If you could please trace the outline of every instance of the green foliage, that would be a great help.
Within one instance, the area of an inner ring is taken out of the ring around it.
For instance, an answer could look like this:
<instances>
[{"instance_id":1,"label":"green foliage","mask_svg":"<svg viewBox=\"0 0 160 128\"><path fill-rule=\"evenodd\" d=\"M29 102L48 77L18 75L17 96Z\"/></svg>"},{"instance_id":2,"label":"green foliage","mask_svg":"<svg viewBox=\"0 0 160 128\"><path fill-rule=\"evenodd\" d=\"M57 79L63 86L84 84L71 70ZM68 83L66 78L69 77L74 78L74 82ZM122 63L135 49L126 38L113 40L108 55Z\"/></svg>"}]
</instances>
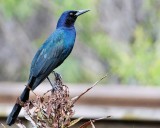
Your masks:
<instances>
[{"instance_id":1,"label":"green foliage","mask_svg":"<svg viewBox=\"0 0 160 128\"><path fill-rule=\"evenodd\" d=\"M84 5L84 1L78 0L76 2L70 1L55 0L54 3L53 8L55 13L54 13L57 18L58 20L58 18L64 10L77 10L86 9L90 9L91 11L85 15L81 16L83 17L78 18L78 22L76 22L78 39L90 47L92 47L93 44L96 44L96 41L91 38L92 36L92 34L96 34L97 33L93 33L95 27L94 27L96 20L97 17L96 8L95 6L97 1L95 0L86 0ZM93 74L90 70L83 67L79 62L79 60L78 60L71 55L64 63L65 64L61 65L58 69L58 72L61 72L65 77L62 78L67 82L80 82L78 83L87 82L92 82L94 78L97 78L96 74Z\"/></svg>"},{"instance_id":2,"label":"green foliage","mask_svg":"<svg viewBox=\"0 0 160 128\"><path fill-rule=\"evenodd\" d=\"M109 73L118 77L120 82L124 84L137 84L152 85L156 85L160 84L160 78L159 80L160 72L160 55L159 48L160 46L159 41L154 42L155 35L159 33L156 28L160 26L159 22L155 22L159 19L160 10L157 5L159 5L160 2L151 0L145 2L144 6L144 10L151 14L149 14L148 20L144 21L144 24L140 24L135 28L133 36L134 40L132 43L127 46L123 45L123 42L114 41L108 36L99 28L97 28L97 21L99 16L96 11L96 6L97 2L96 0L92 1L88 1L84 2L79 0L75 2L62 1L56 0L55 5L55 10L60 9L59 13L63 12L64 8L69 9L78 9L80 7L85 9L89 7L92 11L86 15L83 16L83 18L79 18L77 23L78 29L79 40L87 45L95 51L99 57L101 59L108 63L110 67ZM65 67L63 71L66 78L67 74L64 70L68 69L70 70L66 71L71 73L67 76L73 76L66 79L67 80L77 82L91 81L96 77L87 69L83 70L83 68L74 61L77 59L70 59L67 66L65 63ZM128 50L124 50L125 48L126 46ZM74 71L69 72L73 69ZM79 69L78 74L76 73ZM56 15L59 16L60 14ZM70 67L71 65L72 69Z\"/></svg>"},{"instance_id":3,"label":"green foliage","mask_svg":"<svg viewBox=\"0 0 160 128\"><path fill-rule=\"evenodd\" d=\"M154 85L158 85L160 82L159 77L158 77L160 73L160 64L159 66L160 61L159 54L158 56L159 51L157 48L158 42L154 44L153 43L149 36L147 36L145 35L145 31L142 27L138 26L135 30L135 32L134 36L135 40L133 43L133 45L130 45L130 49L129 53L119 49L115 51L116 57L113 59L117 61L111 61L110 63L112 71L119 76L121 83L128 84L134 83L135 84Z\"/></svg>"},{"instance_id":4,"label":"green foliage","mask_svg":"<svg viewBox=\"0 0 160 128\"><path fill-rule=\"evenodd\" d=\"M32 2L29 0L0 0L0 12L1 10L6 18L10 18L15 17L19 19L24 19L31 15L34 9L33 7L37 2L37 0L32 1Z\"/></svg>"},{"instance_id":5,"label":"green foliage","mask_svg":"<svg viewBox=\"0 0 160 128\"><path fill-rule=\"evenodd\" d=\"M144 9L147 13L145 14L147 15L145 20L136 26L133 35L133 41L125 44L123 42L112 40L99 26L100 21L97 9L98 0L89 0L85 1L79 0L73 1L55 0L50 2L50 11L54 12L55 19L59 19L58 18L64 10L69 10L90 9L91 11L80 18L79 17L76 23L78 41L89 47L96 53L100 60L102 60L107 64L109 64L109 68L108 72L111 74L109 76L113 75L118 77L120 83L127 84L133 84L156 85L160 85L160 80L159 78L160 74L160 44L159 40L160 30L160 22L156 22L160 20L160 10L159 8L160 2L155 0L149 0L144 2ZM90 82L97 78L97 74L95 74L88 69L83 67L78 59L71 55L57 70L62 74L64 81L69 82ZM40 8L39 4L43 4L43 1L36 0L32 1L28 0L0 0L0 10L7 18L11 18L15 17L19 19L26 20L24 19L32 15L36 8ZM33 41L40 45L36 42L40 42L41 45L44 40L45 34L36 41ZM24 79L24 73L22 79Z\"/></svg>"}]
</instances>

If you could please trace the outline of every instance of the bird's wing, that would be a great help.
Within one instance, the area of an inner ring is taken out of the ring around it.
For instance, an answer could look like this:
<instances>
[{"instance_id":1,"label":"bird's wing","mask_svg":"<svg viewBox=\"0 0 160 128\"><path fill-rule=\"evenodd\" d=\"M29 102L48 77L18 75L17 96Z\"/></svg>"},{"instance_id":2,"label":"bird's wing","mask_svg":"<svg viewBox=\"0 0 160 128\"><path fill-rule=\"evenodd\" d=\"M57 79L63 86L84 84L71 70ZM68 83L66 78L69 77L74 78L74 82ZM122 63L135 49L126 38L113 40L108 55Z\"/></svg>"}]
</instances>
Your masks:
<instances>
[{"instance_id":1,"label":"bird's wing","mask_svg":"<svg viewBox=\"0 0 160 128\"><path fill-rule=\"evenodd\" d=\"M57 64L59 60L59 57L62 53L64 49L63 40L64 42L63 38L64 40L62 32L57 31L51 35L42 46L37 52L32 62L31 67L31 75L35 77L44 73L49 70L47 70L52 64L52 70L57 67ZM51 72L50 70L49 72Z\"/></svg>"}]
</instances>

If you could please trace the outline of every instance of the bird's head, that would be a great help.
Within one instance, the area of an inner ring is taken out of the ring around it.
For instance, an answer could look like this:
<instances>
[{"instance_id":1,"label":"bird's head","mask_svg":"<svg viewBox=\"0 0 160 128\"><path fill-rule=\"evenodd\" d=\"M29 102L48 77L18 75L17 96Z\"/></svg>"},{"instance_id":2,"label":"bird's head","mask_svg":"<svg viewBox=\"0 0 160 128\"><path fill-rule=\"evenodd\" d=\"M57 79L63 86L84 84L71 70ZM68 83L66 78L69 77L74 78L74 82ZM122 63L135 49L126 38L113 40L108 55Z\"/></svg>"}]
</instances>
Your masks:
<instances>
[{"instance_id":1,"label":"bird's head","mask_svg":"<svg viewBox=\"0 0 160 128\"><path fill-rule=\"evenodd\" d=\"M62 27L69 27L69 28L74 26L75 20L76 22L77 17L91 10L77 10L79 11L69 10L71 11L66 11L63 13L62 14L58 21L57 26L57 28Z\"/></svg>"}]
</instances>

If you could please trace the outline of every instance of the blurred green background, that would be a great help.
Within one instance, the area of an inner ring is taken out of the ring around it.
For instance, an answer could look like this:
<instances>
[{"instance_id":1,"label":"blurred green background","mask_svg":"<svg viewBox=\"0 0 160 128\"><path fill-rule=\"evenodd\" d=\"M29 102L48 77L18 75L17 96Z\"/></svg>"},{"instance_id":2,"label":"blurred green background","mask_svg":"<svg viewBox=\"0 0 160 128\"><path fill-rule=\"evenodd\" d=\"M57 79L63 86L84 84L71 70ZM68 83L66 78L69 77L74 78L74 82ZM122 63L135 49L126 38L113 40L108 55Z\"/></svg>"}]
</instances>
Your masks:
<instances>
[{"instance_id":1,"label":"blurred green background","mask_svg":"<svg viewBox=\"0 0 160 128\"><path fill-rule=\"evenodd\" d=\"M25 81L28 79L30 64L33 57L36 51L49 35L54 30L59 17L63 11L68 10L90 9L91 11L78 18L75 25L77 32L76 44L72 53L69 57L56 71L61 74L65 82L76 83L92 83L96 81L105 74L107 73L108 77L105 83L116 84L125 84L148 85L160 85L160 17L160 0L88 0L84 1L80 0L73 1L61 0L36 0L32 1L28 0L0 0L0 81Z\"/></svg>"}]
</instances>

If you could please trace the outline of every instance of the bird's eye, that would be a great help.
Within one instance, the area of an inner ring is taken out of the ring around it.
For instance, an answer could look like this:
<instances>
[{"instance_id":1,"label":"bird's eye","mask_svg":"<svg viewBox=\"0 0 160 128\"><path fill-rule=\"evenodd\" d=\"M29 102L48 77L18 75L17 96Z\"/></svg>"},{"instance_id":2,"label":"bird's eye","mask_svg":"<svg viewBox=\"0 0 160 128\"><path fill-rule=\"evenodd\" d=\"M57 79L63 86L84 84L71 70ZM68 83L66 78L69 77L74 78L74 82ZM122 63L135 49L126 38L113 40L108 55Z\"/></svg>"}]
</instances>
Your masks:
<instances>
[{"instance_id":1,"label":"bird's eye","mask_svg":"<svg viewBox=\"0 0 160 128\"><path fill-rule=\"evenodd\" d=\"M70 16L73 16L73 13L70 13Z\"/></svg>"}]
</instances>

